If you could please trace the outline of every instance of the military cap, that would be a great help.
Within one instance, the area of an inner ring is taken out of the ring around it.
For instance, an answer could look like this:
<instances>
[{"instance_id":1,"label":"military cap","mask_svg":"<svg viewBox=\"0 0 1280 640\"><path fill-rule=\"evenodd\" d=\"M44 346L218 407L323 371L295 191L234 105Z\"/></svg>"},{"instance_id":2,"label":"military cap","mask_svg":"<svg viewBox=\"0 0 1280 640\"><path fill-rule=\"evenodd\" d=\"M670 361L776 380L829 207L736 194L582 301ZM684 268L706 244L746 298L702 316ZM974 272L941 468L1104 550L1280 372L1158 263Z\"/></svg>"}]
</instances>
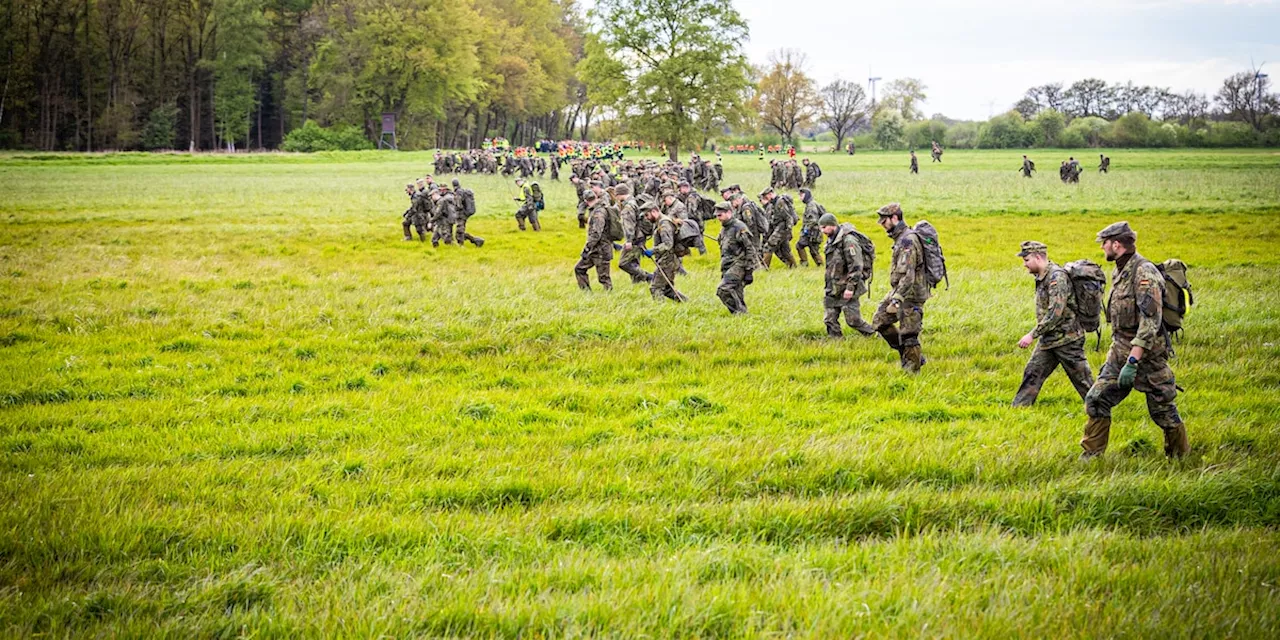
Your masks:
<instances>
[{"instance_id":1,"label":"military cap","mask_svg":"<svg viewBox=\"0 0 1280 640\"><path fill-rule=\"evenodd\" d=\"M615 195L630 195L631 191L629 186L625 183L621 183L615 187Z\"/></svg>"},{"instance_id":2,"label":"military cap","mask_svg":"<svg viewBox=\"0 0 1280 640\"><path fill-rule=\"evenodd\" d=\"M720 211L728 211L732 212L732 206L728 201L723 201L716 204L714 208L717 212Z\"/></svg>"},{"instance_id":3,"label":"military cap","mask_svg":"<svg viewBox=\"0 0 1280 640\"><path fill-rule=\"evenodd\" d=\"M1096 241L1101 242L1105 240L1128 237L1136 240L1136 233L1130 227L1127 221L1121 221L1109 225L1097 233Z\"/></svg>"},{"instance_id":4,"label":"military cap","mask_svg":"<svg viewBox=\"0 0 1280 640\"><path fill-rule=\"evenodd\" d=\"M676 194L675 192L669 189L663 189L660 196L664 198L669 197L675 198Z\"/></svg>"},{"instance_id":5,"label":"military cap","mask_svg":"<svg viewBox=\"0 0 1280 640\"><path fill-rule=\"evenodd\" d=\"M689 182L684 180L682 180L678 183L677 187L689 187L691 186Z\"/></svg>"},{"instance_id":6,"label":"military cap","mask_svg":"<svg viewBox=\"0 0 1280 640\"><path fill-rule=\"evenodd\" d=\"M896 215L901 218L902 214L902 211L899 203L893 202L879 208L877 212L880 217L890 217Z\"/></svg>"},{"instance_id":7,"label":"military cap","mask_svg":"<svg viewBox=\"0 0 1280 640\"><path fill-rule=\"evenodd\" d=\"M838 226L838 220L832 213L824 213L818 220L818 227L834 226Z\"/></svg>"},{"instance_id":8,"label":"military cap","mask_svg":"<svg viewBox=\"0 0 1280 640\"><path fill-rule=\"evenodd\" d=\"M1028 255L1038 253L1047 255L1047 246L1043 243L1036 241L1023 241L1020 246L1020 252L1016 255L1019 257L1025 257Z\"/></svg>"},{"instance_id":9,"label":"military cap","mask_svg":"<svg viewBox=\"0 0 1280 640\"><path fill-rule=\"evenodd\" d=\"M452 182L453 187L457 188L460 187L460 181L457 179L453 179Z\"/></svg>"},{"instance_id":10,"label":"military cap","mask_svg":"<svg viewBox=\"0 0 1280 640\"><path fill-rule=\"evenodd\" d=\"M735 192L741 192L742 190L740 186L740 185L735 183L729 186L729 189Z\"/></svg>"},{"instance_id":11,"label":"military cap","mask_svg":"<svg viewBox=\"0 0 1280 640\"><path fill-rule=\"evenodd\" d=\"M592 180L588 183L590 187L599 187L603 188L604 186L602 181L596 180Z\"/></svg>"},{"instance_id":12,"label":"military cap","mask_svg":"<svg viewBox=\"0 0 1280 640\"><path fill-rule=\"evenodd\" d=\"M598 201L599 196L592 191L586 191L583 196L583 201L588 203Z\"/></svg>"},{"instance_id":13,"label":"military cap","mask_svg":"<svg viewBox=\"0 0 1280 640\"><path fill-rule=\"evenodd\" d=\"M762 198L767 195L774 193L773 187L767 187L761 191L757 197Z\"/></svg>"},{"instance_id":14,"label":"military cap","mask_svg":"<svg viewBox=\"0 0 1280 640\"><path fill-rule=\"evenodd\" d=\"M655 202L651 200L643 200L639 207L642 212L653 210L658 210L660 209L659 205Z\"/></svg>"},{"instance_id":15,"label":"military cap","mask_svg":"<svg viewBox=\"0 0 1280 640\"><path fill-rule=\"evenodd\" d=\"M406 187L411 188L415 186L414 183L410 183L406 184Z\"/></svg>"},{"instance_id":16,"label":"military cap","mask_svg":"<svg viewBox=\"0 0 1280 640\"><path fill-rule=\"evenodd\" d=\"M727 186L720 189L720 192L723 196L723 194L732 193L734 190L732 186Z\"/></svg>"}]
</instances>

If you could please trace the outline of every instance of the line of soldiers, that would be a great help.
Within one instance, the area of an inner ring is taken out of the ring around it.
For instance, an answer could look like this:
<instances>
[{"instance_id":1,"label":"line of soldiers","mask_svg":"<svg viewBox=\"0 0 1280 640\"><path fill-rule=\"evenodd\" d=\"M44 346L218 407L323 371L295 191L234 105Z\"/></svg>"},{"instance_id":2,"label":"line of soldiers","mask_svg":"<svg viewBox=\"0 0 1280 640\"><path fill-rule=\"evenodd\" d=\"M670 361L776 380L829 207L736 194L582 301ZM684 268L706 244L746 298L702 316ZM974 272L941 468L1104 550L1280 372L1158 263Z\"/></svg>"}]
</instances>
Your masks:
<instances>
[{"instance_id":1,"label":"line of soldiers","mask_svg":"<svg viewBox=\"0 0 1280 640\"><path fill-rule=\"evenodd\" d=\"M771 175L770 187L777 188L797 189L804 187L812 189L816 186L816 181L822 174L819 164L805 157L802 161L803 168L793 159L788 160L770 159Z\"/></svg>"},{"instance_id":2,"label":"line of soldiers","mask_svg":"<svg viewBox=\"0 0 1280 640\"><path fill-rule=\"evenodd\" d=\"M433 177L429 175L406 185L406 193L410 199L410 205L403 215L402 227L405 241L412 241L412 231L416 230L420 241L425 241L427 232L431 232L432 247L438 247L441 242L449 246L456 240L460 246L469 241L476 247L484 246L484 239L467 233L467 221L476 212L474 191L461 187L459 180L452 180L452 186L435 183Z\"/></svg>"}]
</instances>

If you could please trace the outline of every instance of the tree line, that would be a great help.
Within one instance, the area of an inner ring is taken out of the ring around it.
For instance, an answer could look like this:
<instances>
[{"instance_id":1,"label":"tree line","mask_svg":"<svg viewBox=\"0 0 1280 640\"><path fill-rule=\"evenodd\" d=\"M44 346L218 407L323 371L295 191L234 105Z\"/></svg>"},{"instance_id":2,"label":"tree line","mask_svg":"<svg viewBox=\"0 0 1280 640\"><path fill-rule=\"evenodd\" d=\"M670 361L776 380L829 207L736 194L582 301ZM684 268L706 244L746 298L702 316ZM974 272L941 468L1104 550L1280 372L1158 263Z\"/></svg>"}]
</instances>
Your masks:
<instances>
[{"instance_id":1,"label":"tree line","mask_svg":"<svg viewBox=\"0 0 1280 640\"><path fill-rule=\"evenodd\" d=\"M952 147L1280 145L1280 102L1265 75L1252 70L1229 76L1215 96L1092 79L1033 87L1008 112L982 123L923 116L927 87L918 78L888 81L873 101L860 84L838 79L820 87L807 73L804 53L781 49L760 66L749 64L741 48L749 27L728 0L599 0L586 12L569 0L11 0L0 7L0 147L48 150L160 149L293 149L369 147L379 138L383 113L395 114L400 148L467 147L499 135L520 146L545 138L640 139L665 146L669 154L735 138L769 136L793 143L802 135L828 134L839 149L851 138L861 146L900 148L937 140Z\"/></svg>"}]
</instances>

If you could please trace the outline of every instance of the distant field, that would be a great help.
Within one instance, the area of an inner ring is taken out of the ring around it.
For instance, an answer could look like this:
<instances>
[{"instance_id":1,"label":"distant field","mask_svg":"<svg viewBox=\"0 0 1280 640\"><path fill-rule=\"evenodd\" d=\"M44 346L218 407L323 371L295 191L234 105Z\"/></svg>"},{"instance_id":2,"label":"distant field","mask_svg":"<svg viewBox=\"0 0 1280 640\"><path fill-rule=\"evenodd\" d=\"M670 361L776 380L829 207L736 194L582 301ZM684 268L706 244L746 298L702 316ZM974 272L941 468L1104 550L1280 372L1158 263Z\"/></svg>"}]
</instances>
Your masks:
<instances>
[{"instance_id":1,"label":"distant field","mask_svg":"<svg viewBox=\"0 0 1280 640\"><path fill-rule=\"evenodd\" d=\"M430 170L431 153L210 156L0 154L0 514L0 631L4 636L273 637L393 636L834 637L1278 637L1280 632L1280 252L1280 152L1110 150L1112 174L1098 176L1096 151L1031 150L1040 174L1019 178L1020 151L951 151L910 177L905 153L813 154L825 170L815 197L876 240L879 258L868 314L886 290L889 245L872 212L890 200L940 229L952 280L925 308L925 372L908 378L880 340L824 338L819 269L769 271L746 290L751 315L731 318L716 298L718 252L686 259L688 305L658 304L616 270L614 292L579 293L570 272L583 244L568 183L549 184L543 233L517 232L509 180L459 175L479 200L470 231L489 240L482 249L401 242L402 185ZM1194 455L1171 464L1138 393L1117 410L1110 453L1091 465L1076 462L1084 412L1064 375L1054 374L1033 410L1008 408L1028 355L1014 344L1034 323L1033 284L1014 255L1022 239L1046 241L1055 260L1101 259L1094 232L1121 218L1133 224L1144 256L1186 260L1197 296L1174 362ZM768 183L767 165L752 156L725 155L725 180L755 194ZM1084 160L1081 185L1062 185L1055 169L1070 154Z\"/></svg>"}]
</instances>

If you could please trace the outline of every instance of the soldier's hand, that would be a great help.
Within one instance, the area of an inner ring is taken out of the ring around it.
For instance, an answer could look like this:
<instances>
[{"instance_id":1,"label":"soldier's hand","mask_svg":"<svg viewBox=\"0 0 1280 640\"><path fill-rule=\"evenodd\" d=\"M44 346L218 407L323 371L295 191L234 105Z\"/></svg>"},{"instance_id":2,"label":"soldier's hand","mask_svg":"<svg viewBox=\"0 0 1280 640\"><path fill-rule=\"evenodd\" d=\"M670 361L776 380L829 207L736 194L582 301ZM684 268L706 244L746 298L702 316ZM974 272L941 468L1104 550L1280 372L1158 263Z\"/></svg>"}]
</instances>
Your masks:
<instances>
[{"instance_id":1,"label":"soldier's hand","mask_svg":"<svg viewBox=\"0 0 1280 640\"><path fill-rule=\"evenodd\" d=\"M847 301L852 299L854 295L854 291L847 290L843 292L842 298Z\"/></svg>"},{"instance_id":2,"label":"soldier's hand","mask_svg":"<svg viewBox=\"0 0 1280 640\"><path fill-rule=\"evenodd\" d=\"M900 311L901 305L901 301L897 299L892 299L886 307L886 311L891 314L896 314Z\"/></svg>"},{"instance_id":3,"label":"soldier's hand","mask_svg":"<svg viewBox=\"0 0 1280 640\"><path fill-rule=\"evenodd\" d=\"M1125 389L1129 389L1133 387L1137 372L1138 366L1136 362L1127 362L1122 368L1118 377L1118 383L1121 388Z\"/></svg>"},{"instance_id":4,"label":"soldier's hand","mask_svg":"<svg viewBox=\"0 0 1280 640\"><path fill-rule=\"evenodd\" d=\"M625 243L624 242L623 249L624 251L628 251L632 249L632 244L629 242Z\"/></svg>"},{"instance_id":5,"label":"soldier's hand","mask_svg":"<svg viewBox=\"0 0 1280 640\"><path fill-rule=\"evenodd\" d=\"M1024 349L1028 348L1034 341L1035 339L1032 332L1031 334L1030 332L1021 338L1017 344L1018 348Z\"/></svg>"}]
</instances>

